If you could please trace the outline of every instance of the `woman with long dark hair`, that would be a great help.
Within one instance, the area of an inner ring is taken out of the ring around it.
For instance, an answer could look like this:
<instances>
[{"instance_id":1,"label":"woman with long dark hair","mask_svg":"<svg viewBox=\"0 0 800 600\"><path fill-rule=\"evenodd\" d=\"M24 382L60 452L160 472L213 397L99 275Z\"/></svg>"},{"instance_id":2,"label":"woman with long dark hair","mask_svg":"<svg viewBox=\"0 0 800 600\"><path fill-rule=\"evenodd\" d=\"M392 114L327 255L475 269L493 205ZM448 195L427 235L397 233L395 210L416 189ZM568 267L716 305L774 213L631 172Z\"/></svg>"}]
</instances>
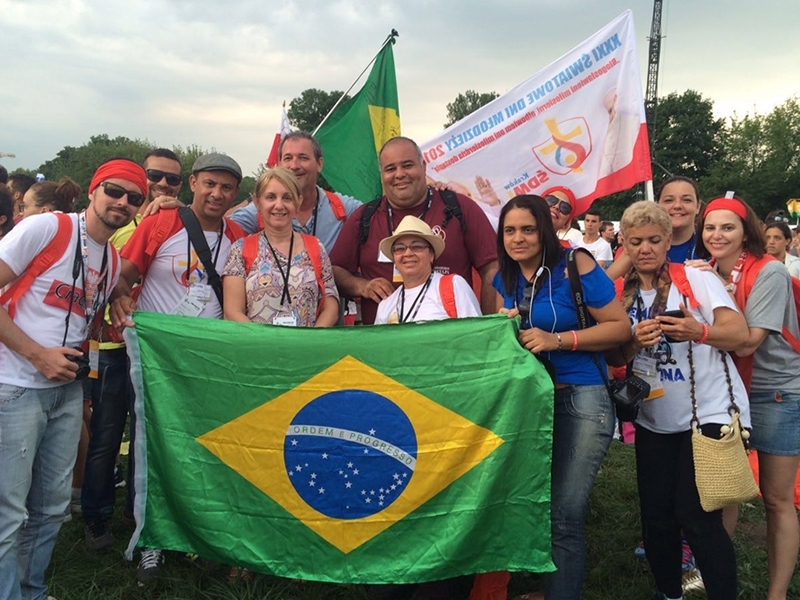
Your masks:
<instances>
[{"instance_id":1,"label":"woman with long dark hair","mask_svg":"<svg viewBox=\"0 0 800 600\"><path fill-rule=\"evenodd\" d=\"M615 420L614 408L605 385L607 367L601 352L628 341L631 335L629 320L615 294L614 286L600 266L585 252L575 252L574 257L581 282L583 297L591 322L589 327L581 330L567 272L568 252L559 243L547 203L540 196L524 195L511 199L501 210L497 235L499 269L493 284L498 293L497 309L518 310L521 318L520 344L531 352L550 361L555 371L555 385L551 503L552 555L557 571L546 577L545 600L576 600L580 597L585 561L584 521L590 492L612 437Z\"/></svg>"}]
</instances>

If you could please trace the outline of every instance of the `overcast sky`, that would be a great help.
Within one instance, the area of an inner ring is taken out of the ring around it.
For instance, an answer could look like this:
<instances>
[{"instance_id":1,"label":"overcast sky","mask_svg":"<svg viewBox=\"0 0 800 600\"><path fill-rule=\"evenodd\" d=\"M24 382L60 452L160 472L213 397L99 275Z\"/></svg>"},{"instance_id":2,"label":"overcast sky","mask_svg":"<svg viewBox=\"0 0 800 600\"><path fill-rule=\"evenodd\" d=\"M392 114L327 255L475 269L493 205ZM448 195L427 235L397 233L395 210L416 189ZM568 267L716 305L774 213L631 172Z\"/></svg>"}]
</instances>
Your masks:
<instances>
[{"instance_id":1,"label":"overcast sky","mask_svg":"<svg viewBox=\"0 0 800 600\"><path fill-rule=\"evenodd\" d=\"M35 168L67 145L80 146L96 133L145 139L165 147L195 145L231 154L250 173L265 159L280 118L281 102L289 102L309 87L345 90L373 56L393 27L401 34L394 49L403 133L422 143L440 131L446 119L446 104L465 90L506 92L575 46L629 7L634 13L643 87L646 81L648 39L654 3L648 0L498 0L488 1L384 0L145 0L119 2L115 0L0 0L0 153L16 153L16 159L0 158L9 171L18 167ZM664 0L659 95L693 89L714 102L716 116L768 111L792 96L800 95L800 56L795 43L800 17L796 0Z\"/></svg>"}]
</instances>

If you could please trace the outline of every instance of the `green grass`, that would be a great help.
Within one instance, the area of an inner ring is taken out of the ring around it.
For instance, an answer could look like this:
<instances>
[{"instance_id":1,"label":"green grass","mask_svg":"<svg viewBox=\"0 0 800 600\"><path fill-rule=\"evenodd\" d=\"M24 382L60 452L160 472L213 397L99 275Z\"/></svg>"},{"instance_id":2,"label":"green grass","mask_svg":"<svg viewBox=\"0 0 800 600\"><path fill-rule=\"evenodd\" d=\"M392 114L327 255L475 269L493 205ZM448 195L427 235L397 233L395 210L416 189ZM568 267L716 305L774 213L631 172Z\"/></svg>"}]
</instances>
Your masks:
<instances>
[{"instance_id":1,"label":"green grass","mask_svg":"<svg viewBox=\"0 0 800 600\"><path fill-rule=\"evenodd\" d=\"M164 575L156 587L138 588L135 580L136 562L128 563L122 556L133 525L116 516L111 526L117 542L112 552L91 554L84 547L82 519L76 518L62 528L50 568L50 593L59 600L361 600L365 598L364 591L356 586L295 582L259 575L251 582L228 583L228 567L203 561L191 561L176 553L168 554ZM653 584L646 562L635 558L632 551L640 539L640 532L633 448L615 442L604 463L592 494L586 523L588 558L583 594L584 600L643 600L652 594ZM734 540L737 553L740 600L760 600L766 597L767 567L763 505L759 499L743 506L740 511L739 526ZM516 574L512 580L509 596L542 588L539 576ZM795 575L788 598L800 598L800 576ZM697 593L688 598L705 598L704 593Z\"/></svg>"}]
</instances>

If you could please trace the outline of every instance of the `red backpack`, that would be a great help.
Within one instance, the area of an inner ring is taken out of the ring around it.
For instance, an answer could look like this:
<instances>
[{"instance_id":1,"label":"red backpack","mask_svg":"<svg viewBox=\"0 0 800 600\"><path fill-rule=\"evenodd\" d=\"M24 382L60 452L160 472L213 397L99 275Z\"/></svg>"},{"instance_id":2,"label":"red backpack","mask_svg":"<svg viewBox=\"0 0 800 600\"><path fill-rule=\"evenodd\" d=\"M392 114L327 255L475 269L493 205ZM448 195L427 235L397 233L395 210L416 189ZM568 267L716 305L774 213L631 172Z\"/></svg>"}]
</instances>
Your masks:
<instances>
[{"instance_id":1,"label":"red backpack","mask_svg":"<svg viewBox=\"0 0 800 600\"><path fill-rule=\"evenodd\" d=\"M304 234L300 234L314 269L316 281L320 292L321 300L318 304L317 311L317 316L321 312L324 299L324 294L325 286L323 278L321 257L318 239L314 236ZM243 243L242 254L245 270L248 274L258 255L258 243L261 232L245 236Z\"/></svg>"}]
</instances>

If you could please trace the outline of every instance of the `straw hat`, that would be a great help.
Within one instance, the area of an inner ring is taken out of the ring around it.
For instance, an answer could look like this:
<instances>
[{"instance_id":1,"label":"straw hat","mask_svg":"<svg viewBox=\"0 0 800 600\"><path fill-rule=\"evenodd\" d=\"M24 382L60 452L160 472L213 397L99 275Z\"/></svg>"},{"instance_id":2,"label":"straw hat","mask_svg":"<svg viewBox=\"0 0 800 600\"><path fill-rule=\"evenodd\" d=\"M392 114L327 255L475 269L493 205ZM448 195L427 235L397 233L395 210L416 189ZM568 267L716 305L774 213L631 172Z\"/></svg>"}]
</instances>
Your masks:
<instances>
[{"instance_id":1,"label":"straw hat","mask_svg":"<svg viewBox=\"0 0 800 600\"><path fill-rule=\"evenodd\" d=\"M433 249L434 255L434 259L438 258L445 249L445 243L442 238L434 234L428 224L416 217L410 215L403 218L392 236L383 239L380 243L380 249L383 254L388 257L392 257L392 247L395 241L400 237L412 235L423 239L430 244Z\"/></svg>"}]
</instances>

